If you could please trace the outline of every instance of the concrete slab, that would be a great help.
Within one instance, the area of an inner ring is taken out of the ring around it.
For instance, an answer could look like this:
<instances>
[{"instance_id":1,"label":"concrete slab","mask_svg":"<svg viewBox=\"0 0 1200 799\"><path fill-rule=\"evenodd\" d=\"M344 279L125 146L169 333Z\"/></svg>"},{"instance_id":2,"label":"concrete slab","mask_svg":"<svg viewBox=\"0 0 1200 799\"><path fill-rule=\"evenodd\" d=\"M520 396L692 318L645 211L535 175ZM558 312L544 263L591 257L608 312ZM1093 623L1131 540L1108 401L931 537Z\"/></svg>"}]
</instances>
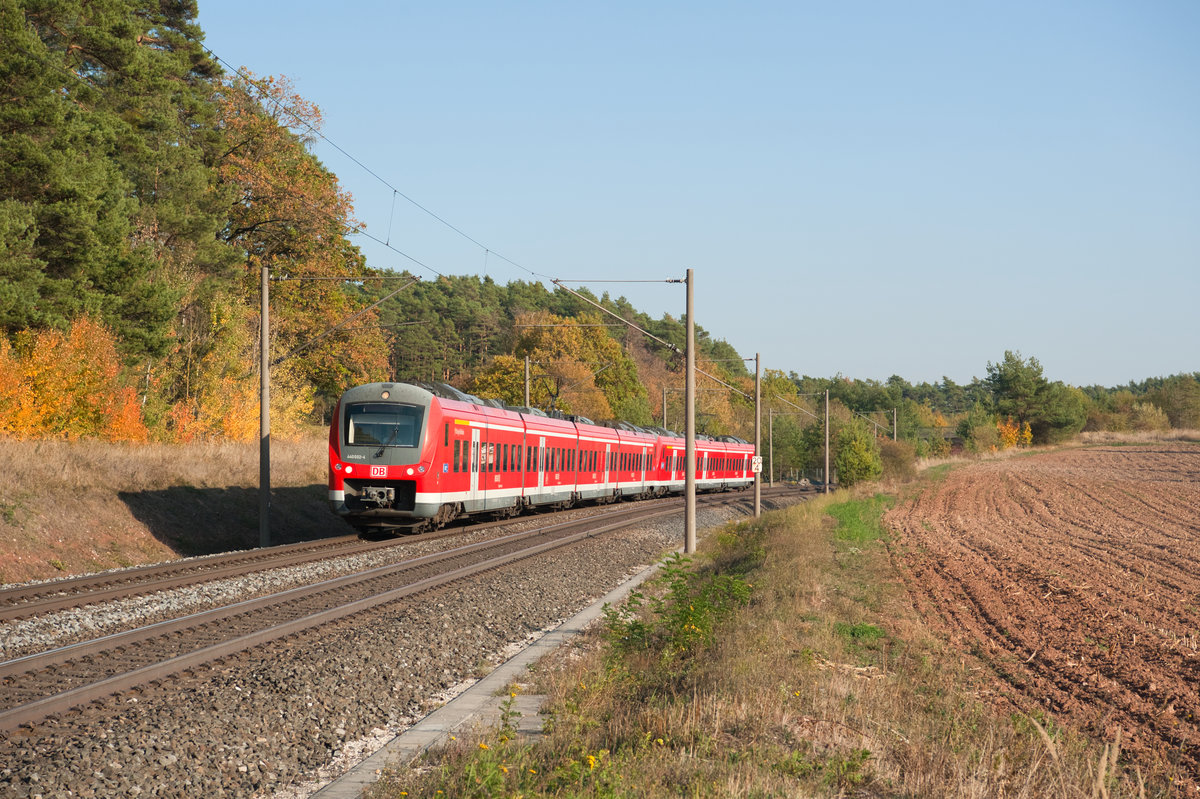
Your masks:
<instances>
[{"instance_id":1,"label":"concrete slab","mask_svg":"<svg viewBox=\"0 0 1200 799\"><path fill-rule=\"evenodd\" d=\"M339 778L312 794L312 799L359 799L364 789L376 781L385 766L409 763L430 748L444 744L450 737L476 728L489 729L499 725L501 703L510 697L506 687L515 682L522 682L526 668L584 630L591 622L600 617L605 604L616 604L656 572L657 567L651 567L630 579L499 666L464 692L393 739ZM522 714L516 728L524 734L541 734L541 723L538 715L543 697L518 695L514 708Z\"/></svg>"}]
</instances>

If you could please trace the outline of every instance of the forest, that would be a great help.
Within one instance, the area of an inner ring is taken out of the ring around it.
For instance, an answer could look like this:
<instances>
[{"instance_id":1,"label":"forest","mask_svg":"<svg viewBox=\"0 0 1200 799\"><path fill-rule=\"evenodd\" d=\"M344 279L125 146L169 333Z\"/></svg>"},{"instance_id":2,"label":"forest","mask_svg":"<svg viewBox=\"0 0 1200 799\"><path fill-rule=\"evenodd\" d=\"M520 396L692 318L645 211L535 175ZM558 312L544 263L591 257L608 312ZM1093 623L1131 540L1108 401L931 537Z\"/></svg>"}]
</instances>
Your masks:
<instances>
[{"instance_id":1,"label":"forest","mask_svg":"<svg viewBox=\"0 0 1200 799\"><path fill-rule=\"evenodd\" d=\"M596 418L681 428L683 319L648 317L622 298L470 276L427 279L373 269L352 241L358 229L351 196L309 150L322 125L321 109L297 94L286 78L228 71L205 49L195 0L0 1L0 270L0 436L176 442L221 438L248 441L258 436L260 275L270 274L272 434L293 437L323 424L340 391L373 380L430 380L521 405L529 359L531 404ZM942 454L954 446L981 451L1062 440L1082 430L1200 429L1200 372L1153 378L1121 387L1072 387L1046 378L1037 359L1008 351L970 384L864 380L767 372L762 380L773 447L781 461L798 470L815 464L827 390L839 452L860 452L865 477L875 473L883 439L894 437L892 457ZM730 345L698 327L698 430L753 438L753 374Z\"/></svg>"}]
</instances>

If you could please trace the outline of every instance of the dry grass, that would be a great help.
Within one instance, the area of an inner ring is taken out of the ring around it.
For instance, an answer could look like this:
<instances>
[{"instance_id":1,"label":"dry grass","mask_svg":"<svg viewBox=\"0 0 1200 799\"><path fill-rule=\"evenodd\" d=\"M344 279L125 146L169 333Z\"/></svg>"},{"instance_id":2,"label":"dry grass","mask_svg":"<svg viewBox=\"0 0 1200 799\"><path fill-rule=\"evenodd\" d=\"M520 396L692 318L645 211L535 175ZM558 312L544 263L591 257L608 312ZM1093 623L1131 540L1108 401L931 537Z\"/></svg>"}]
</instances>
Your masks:
<instances>
[{"instance_id":1,"label":"dry grass","mask_svg":"<svg viewBox=\"0 0 1200 799\"><path fill-rule=\"evenodd\" d=\"M731 575L753 585L752 599L697 649L679 648L682 634L662 629L658 648L631 649L617 636L595 633L548 665L541 689L548 692L556 721L542 742L526 746L496 734L480 742L462 742L422 776L409 770L389 775L372 796L677 796L700 797L832 796L960 797L1140 797L1157 795L1119 765L1119 742L1091 742L1044 719L1011 713L974 659L933 638L913 612L874 528L884 502L862 496L844 513L845 495L808 503L709 538L699 573ZM830 511L843 520L835 527Z\"/></svg>"},{"instance_id":2,"label":"dry grass","mask_svg":"<svg viewBox=\"0 0 1200 799\"><path fill-rule=\"evenodd\" d=\"M1110 432L1101 431L1080 433L1079 440L1085 444L1144 444L1160 442L1200 442L1200 431L1173 429L1164 431Z\"/></svg>"},{"instance_id":3,"label":"dry grass","mask_svg":"<svg viewBox=\"0 0 1200 799\"><path fill-rule=\"evenodd\" d=\"M87 442L0 440L0 583L50 578L257 544L258 445L211 442L182 445L154 444L140 445ZM273 536L277 542L350 532L324 506L327 462L325 436L316 433L302 440L272 442Z\"/></svg>"}]
</instances>

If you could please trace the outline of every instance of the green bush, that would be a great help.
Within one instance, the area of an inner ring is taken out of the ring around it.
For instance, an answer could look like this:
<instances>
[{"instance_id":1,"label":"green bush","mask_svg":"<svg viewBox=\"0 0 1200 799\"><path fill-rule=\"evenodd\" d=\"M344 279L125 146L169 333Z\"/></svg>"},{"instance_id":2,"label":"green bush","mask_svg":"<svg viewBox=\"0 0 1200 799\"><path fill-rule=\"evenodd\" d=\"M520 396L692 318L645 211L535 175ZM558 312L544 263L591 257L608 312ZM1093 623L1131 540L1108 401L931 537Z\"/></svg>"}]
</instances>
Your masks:
<instances>
[{"instance_id":1,"label":"green bush","mask_svg":"<svg viewBox=\"0 0 1200 799\"><path fill-rule=\"evenodd\" d=\"M843 426L836 436L834 450L834 465L836 469L837 481L840 486L848 487L860 482L876 479L882 474L883 468L877 439L863 422L856 420Z\"/></svg>"}]
</instances>

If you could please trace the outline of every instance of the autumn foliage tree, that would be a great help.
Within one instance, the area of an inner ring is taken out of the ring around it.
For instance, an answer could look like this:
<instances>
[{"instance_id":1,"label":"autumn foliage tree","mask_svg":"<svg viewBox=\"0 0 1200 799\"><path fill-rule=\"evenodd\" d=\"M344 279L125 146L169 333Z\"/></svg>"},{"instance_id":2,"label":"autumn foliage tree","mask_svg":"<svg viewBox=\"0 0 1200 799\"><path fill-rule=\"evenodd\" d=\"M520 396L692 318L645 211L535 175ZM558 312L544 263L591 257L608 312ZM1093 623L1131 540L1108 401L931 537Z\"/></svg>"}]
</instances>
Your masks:
<instances>
[{"instance_id":1,"label":"autumn foliage tree","mask_svg":"<svg viewBox=\"0 0 1200 799\"><path fill-rule=\"evenodd\" d=\"M0 336L0 433L21 438L67 438L101 437L109 440L145 442L149 433L142 422L137 393L133 388L122 383L114 335L106 328L89 317L81 317L74 322L66 334L53 329L19 335L15 347Z\"/></svg>"},{"instance_id":2,"label":"autumn foliage tree","mask_svg":"<svg viewBox=\"0 0 1200 799\"><path fill-rule=\"evenodd\" d=\"M238 77L228 84L220 103L220 116L227 146L218 168L222 182L235 187L237 200L231 209L225 239L244 254L246 268L240 291L248 307L260 294L260 268L266 264L272 276L272 329L279 356L313 340L352 314L360 306L337 279L360 280L371 275L360 252L349 241L347 235L357 228L349 195L341 189L336 177L306 150L323 122L319 108L294 93L287 79ZM296 369L320 392L335 395L350 385L381 377L386 365L386 344L370 313L351 329L329 337L297 353Z\"/></svg>"},{"instance_id":3,"label":"autumn foliage tree","mask_svg":"<svg viewBox=\"0 0 1200 799\"><path fill-rule=\"evenodd\" d=\"M620 418L636 423L649 424L649 404L634 361L599 323L598 317L586 314L570 320L544 311L519 315L516 323L517 337L514 356L498 356L474 378L471 390L481 396L499 398L514 405L523 403L524 383L524 357L528 356L532 364L530 400L533 405L579 414L596 419Z\"/></svg>"}]
</instances>

